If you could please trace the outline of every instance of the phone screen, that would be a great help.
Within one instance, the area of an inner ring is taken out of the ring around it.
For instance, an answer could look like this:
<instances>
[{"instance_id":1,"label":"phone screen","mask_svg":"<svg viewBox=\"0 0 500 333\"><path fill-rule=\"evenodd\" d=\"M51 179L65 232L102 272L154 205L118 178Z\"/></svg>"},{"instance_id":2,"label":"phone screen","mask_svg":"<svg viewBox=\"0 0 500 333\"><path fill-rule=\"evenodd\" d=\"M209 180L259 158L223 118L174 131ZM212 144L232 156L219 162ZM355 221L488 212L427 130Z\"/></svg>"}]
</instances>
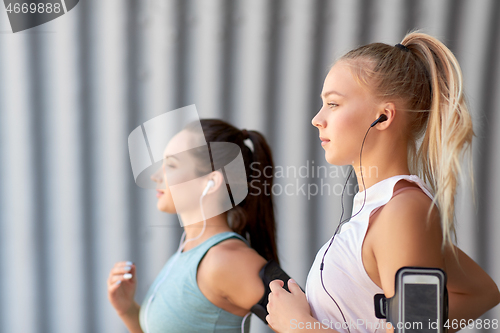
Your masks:
<instances>
[{"instance_id":1,"label":"phone screen","mask_svg":"<svg viewBox=\"0 0 500 333\"><path fill-rule=\"evenodd\" d=\"M406 283L404 286L404 317L405 325L404 332L411 333L415 332L432 333L438 332L436 323L438 319L438 299L439 295L438 290L438 285L434 284L424 284L420 283L416 284L410 283Z\"/></svg>"}]
</instances>

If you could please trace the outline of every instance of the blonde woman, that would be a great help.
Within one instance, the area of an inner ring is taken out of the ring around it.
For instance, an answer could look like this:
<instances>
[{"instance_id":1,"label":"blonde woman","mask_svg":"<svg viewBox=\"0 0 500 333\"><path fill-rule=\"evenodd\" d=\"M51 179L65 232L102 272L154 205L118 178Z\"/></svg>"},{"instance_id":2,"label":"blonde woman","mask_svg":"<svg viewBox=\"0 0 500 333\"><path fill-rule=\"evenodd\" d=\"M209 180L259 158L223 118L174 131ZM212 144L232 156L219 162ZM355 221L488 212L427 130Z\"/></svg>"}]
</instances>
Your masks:
<instances>
[{"instance_id":1,"label":"blonde woman","mask_svg":"<svg viewBox=\"0 0 500 333\"><path fill-rule=\"evenodd\" d=\"M308 275L305 295L293 282L288 284L292 293L286 292L278 281L271 281L267 320L276 332L300 332L301 328L308 332L386 332L387 324L375 317L373 306L373 294L383 293L388 297L394 296L395 276L398 269L405 266L436 267L446 271L449 296L449 320L475 319L499 303L500 293L494 281L472 260L452 244L455 227L454 221L455 195L461 172L460 160L463 152L471 147L473 132L471 118L464 99L461 69L452 52L437 39L422 33L415 32L408 35L396 46L375 43L360 47L347 53L336 62L325 79L322 94L323 106L311 122L318 129L327 162L337 165L352 165L359 183L359 192L355 195L351 219L319 251Z\"/></svg>"}]
</instances>

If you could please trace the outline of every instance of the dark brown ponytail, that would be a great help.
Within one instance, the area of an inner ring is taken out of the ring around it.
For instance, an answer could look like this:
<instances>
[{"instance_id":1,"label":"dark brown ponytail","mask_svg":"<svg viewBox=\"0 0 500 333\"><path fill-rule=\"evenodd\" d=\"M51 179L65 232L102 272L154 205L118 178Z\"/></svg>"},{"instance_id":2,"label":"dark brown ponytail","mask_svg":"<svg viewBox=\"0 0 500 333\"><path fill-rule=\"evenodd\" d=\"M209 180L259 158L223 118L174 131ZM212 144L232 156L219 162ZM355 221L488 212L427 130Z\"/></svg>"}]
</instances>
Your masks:
<instances>
[{"instance_id":1,"label":"dark brown ponytail","mask_svg":"<svg viewBox=\"0 0 500 333\"><path fill-rule=\"evenodd\" d=\"M247 177L248 195L243 201L228 211L228 222L233 231L239 234L248 240L252 248L267 260L273 259L279 263L276 242L276 233L273 198L270 190L273 184L274 165L271 150L263 135L256 131L243 131L219 119L201 119L201 124L207 143L214 142L230 142L239 146L243 157ZM253 150L244 143L247 138L252 142ZM226 160L225 156L212 156L218 160ZM224 154L225 152L219 150L211 154ZM206 174L209 170L199 170ZM185 127L190 129L191 124Z\"/></svg>"}]
</instances>

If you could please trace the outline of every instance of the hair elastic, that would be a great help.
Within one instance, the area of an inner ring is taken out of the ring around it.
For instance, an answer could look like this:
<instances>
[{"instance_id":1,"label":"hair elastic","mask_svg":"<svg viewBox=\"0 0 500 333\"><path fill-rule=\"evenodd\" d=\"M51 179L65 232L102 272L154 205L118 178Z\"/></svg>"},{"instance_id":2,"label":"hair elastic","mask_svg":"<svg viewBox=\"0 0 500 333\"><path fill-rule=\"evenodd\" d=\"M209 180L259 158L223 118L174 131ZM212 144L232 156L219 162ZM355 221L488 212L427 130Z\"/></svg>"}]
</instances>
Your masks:
<instances>
[{"instance_id":1,"label":"hair elastic","mask_svg":"<svg viewBox=\"0 0 500 333\"><path fill-rule=\"evenodd\" d=\"M400 43L399 43L394 46L404 51L409 52L410 52L410 49L409 49L404 45Z\"/></svg>"},{"instance_id":2,"label":"hair elastic","mask_svg":"<svg viewBox=\"0 0 500 333\"><path fill-rule=\"evenodd\" d=\"M249 138L249 135L246 129L242 129L241 132L243 136L244 141L245 140Z\"/></svg>"}]
</instances>

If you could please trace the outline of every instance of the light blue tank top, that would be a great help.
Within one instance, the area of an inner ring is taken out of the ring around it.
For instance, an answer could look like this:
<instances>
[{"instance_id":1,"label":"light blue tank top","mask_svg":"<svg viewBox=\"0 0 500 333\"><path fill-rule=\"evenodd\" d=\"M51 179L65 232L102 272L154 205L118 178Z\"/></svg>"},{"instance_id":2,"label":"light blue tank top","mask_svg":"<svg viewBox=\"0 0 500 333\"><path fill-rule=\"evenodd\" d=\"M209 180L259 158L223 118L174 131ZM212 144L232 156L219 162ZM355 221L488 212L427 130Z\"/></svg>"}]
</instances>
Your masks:
<instances>
[{"instance_id":1,"label":"light blue tank top","mask_svg":"<svg viewBox=\"0 0 500 333\"><path fill-rule=\"evenodd\" d=\"M203 295L198 286L196 278L199 263L211 247L227 239L234 238L239 238L247 243L245 239L235 232L224 232L215 235L193 248L185 252L176 252L166 263L149 289L141 306L139 315L140 325L144 333L237 333L241 332L241 325L243 317L235 315L216 306ZM249 332L250 318L245 321L245 332ZM158 288L148 306L149 299L159 283ZM146 320L148 330L146 332Z\"/></svg>"}]
</instances>

